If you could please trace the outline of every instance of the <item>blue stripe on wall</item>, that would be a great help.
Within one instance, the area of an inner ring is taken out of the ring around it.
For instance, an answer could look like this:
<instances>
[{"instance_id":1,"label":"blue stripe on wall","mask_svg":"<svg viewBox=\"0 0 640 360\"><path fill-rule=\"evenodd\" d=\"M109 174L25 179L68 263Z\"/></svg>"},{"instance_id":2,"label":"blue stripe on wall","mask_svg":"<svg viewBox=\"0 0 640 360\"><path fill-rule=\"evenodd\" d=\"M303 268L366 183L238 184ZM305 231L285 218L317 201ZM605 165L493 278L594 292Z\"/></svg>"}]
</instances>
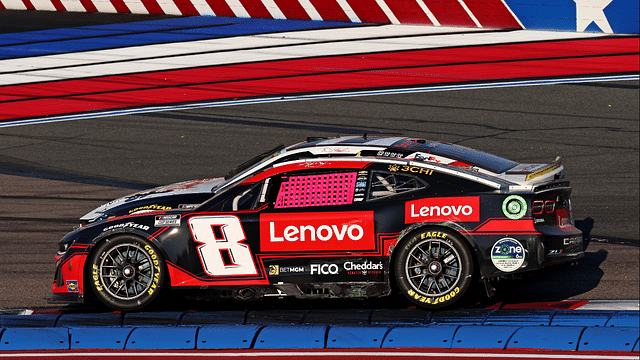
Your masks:
<instances>
[{"instance_id":1,"label":"blue stripe on wall","mask_svg":"<svg viewBox=\"0 0 640 360\"><path fill-rule=\"evenodd\" d=\"M360 26L363 25L343 22L290 20L254 19L230 18L202 16L196 16L117 24L36 31L17 33L0 34L0 59L47 55L59 53L106 49L127 46L139 46L152 44L199 40L232 36L333 27ZM52 44L42 44L48 42Z\"/></svg>"}]
</instances>

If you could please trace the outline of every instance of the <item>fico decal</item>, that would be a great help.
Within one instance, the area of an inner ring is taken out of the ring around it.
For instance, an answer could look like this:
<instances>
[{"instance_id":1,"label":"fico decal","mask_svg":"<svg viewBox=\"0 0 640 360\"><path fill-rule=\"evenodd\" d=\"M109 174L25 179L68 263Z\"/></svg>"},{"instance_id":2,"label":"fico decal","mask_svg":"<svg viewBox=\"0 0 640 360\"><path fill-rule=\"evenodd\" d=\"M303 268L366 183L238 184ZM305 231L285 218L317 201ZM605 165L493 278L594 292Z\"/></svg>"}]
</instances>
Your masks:
<instances>
[{"instance_id":1,"label":"fico decal","mask_svg":"<svg viewBox=\"0 0 640 360\"><path fill-rule=\"evenodd\" d=\"M405 205L405 223L412 223L430 221L448 221L471 222L478 222L480 217L479 197L443 197L441 198L433 198L423 199L407 202Z\"/></svg>"},{"instance_id":2,"label":"fico decal","mask_svg":"<svg viewBox=\"0 0 640 360\"><path fill-rule=\"evenodd\" d=\"M317 251L342 251L375 250L373 211L364 211L362 212L294 213L264 214L260 215L260 228L261 250L268 252Z\"/></svg>"}]
</instances>

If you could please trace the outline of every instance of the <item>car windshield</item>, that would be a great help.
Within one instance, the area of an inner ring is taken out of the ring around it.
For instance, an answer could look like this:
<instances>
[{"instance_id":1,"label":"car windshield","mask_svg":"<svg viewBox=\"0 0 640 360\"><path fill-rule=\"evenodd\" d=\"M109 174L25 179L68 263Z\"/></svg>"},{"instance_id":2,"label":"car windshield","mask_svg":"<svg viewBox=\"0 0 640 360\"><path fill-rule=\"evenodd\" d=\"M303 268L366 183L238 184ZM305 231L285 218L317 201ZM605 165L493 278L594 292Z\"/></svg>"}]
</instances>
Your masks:
<instances>
[{"instance_id":1,"label":"car windshield","mask_svg":"<svg viewBox=\"0 0 640 360\"><path fill-rule=\"evenodd\" d=\"M225 181L212 189L212 192L217 193L231 185L237 182L237 180L243 178L248 173L252 172L256 168L286 151L284 145L280 145L255 157L231 170L230 172L225 175Z\"/></svg>"},{"instance_id":2,"label":"car windshield","mask_svg":"<svg viewBox=\"0 0 640 360\"><path fill-rule=\"evenodd\" d=\"M250 169L259 164L263 162L280 154L280 152L285 146L281 144L272 149L265 152L239 165L227 173L224 178L228 180L240 173Z\"/></svg>"}]
</instances>

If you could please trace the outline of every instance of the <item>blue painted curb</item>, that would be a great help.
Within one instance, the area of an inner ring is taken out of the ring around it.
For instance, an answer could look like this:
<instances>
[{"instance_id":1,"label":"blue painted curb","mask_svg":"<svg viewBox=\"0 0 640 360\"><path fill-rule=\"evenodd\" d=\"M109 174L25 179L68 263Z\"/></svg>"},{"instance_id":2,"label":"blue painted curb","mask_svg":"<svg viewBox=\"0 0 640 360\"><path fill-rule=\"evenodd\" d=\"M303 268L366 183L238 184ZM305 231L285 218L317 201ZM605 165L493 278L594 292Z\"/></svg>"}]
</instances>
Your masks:
<instances>
[{"instance_id":1,"label":"blue painted curb","mask_svg":"<svg viewBox=\"0 0 640 360\"><path fill-rule=\"evenodd\" d=\"M416 310L356 310L353 315L340 318L338 312L347 315L348 311L313 310L286 312L263 311L241 312L194 312L75 314L51 315L0 315L0 350L113 349L176 350L197 349L288 349L359 348L478 348L504 350L526 349L537 350L599 351L614 351L637 352L639 336L639 311L579 311L546 310L532 311L497 310L479 310L432 313Z\"/></svg>"}]
</instances>

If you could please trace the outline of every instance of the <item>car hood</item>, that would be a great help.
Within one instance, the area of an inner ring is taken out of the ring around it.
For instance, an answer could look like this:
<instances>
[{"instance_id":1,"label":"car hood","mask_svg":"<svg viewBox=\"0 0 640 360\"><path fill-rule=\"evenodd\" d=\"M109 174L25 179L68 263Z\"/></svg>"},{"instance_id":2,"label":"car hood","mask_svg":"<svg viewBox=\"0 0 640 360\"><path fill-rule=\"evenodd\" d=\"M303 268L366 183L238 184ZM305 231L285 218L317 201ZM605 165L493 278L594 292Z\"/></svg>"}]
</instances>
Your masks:
<instances>
[{"instance_id":1,"label":"car hood","mask_svg":"<svg viewBox=\"0 0 640 360\"><path fill-rule=\"evenodd\" d=\"M212 194L213 190L226 180L223 177L186 181L162 186L128 195L111 201L98 207L80 218L82 222L90 222L101 218L142 212L145 211L155 211L171 209L173 205L166 205L171 199L178 198L182 200L187 200L189 194ZM196 203L187 205L193 205L200 204L201 200Z\"/></svg>"}]
</instances>

